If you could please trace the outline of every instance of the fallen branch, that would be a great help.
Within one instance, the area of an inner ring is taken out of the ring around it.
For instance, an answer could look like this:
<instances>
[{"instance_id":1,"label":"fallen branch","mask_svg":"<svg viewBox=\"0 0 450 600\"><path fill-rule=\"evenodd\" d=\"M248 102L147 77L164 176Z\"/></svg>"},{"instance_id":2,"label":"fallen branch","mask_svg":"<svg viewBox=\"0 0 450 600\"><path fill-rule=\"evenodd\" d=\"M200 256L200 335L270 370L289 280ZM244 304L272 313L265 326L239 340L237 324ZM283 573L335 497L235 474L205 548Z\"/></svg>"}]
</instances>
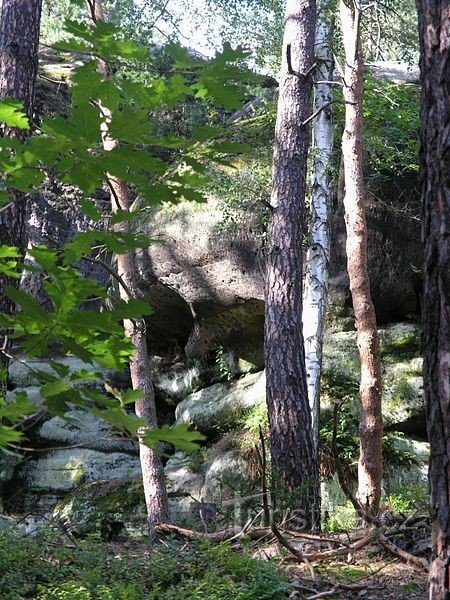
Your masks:
<instances>
[{"instance_id":1,"label":"fallen branch","mask_svg":"<svg viewBox=\"0 0 450 600\"><path fill-rule=\"evenodd\" d=\"M200 532L180 527L172 524L160 523L155 526L156 532L160 534L174 534L181 537L189 539L207 539L214 542L225 542L239 537L246 536L253 540L259 540L272 535L270 528L259 528L247 529L240 527L233 527L210 533Z\"/></svg>"},{"instance_id":2,"label":"fallen branch","mask_svg":"<svg viewBox=\"0 0 450 600\"><path fill-rule=\"evenodd\" d=\"M422 557L418 557L400 548L396 545L383 534L380 534L378 540L380 544L387 550L397 557L401 558L410 564L421 569L428 570L429 566L428 560Z\"/></svg>"}]
</instances>

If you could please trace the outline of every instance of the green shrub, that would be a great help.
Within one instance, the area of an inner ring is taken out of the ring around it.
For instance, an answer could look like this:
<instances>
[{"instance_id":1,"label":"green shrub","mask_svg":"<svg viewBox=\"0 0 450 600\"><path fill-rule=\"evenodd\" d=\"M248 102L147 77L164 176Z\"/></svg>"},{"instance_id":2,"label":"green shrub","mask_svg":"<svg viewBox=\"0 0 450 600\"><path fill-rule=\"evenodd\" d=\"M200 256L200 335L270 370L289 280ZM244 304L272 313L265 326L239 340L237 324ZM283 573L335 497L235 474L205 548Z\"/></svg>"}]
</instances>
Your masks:
<instances>
[{"instance_id":1,"label":"green shrub","mask_svg":"<svg viewBox=\"0 0 450 600\"><path fill-rule=\"evenodd\" d=\"M242 550L237 552L225 545L211 545L207 543L179 544L170 540L151 549L145 546L132 550L122 547L111 555L106 544L94 538L81 541L74 547L63 546L56 536L35 538L21 537L12 531L0 532L0 599L5 600L144 600L151 599L166 600L183 598L213 600L249 600L253 599L274 600L288 597L289 584L272 563L254 560Z\"/></svg>"},{"instance_id":2,"label":"green shrub","mask_svg":"<svg viewBox=\"0 0 450 600\"><path fill-rule=\"evenodd\" d=\"M355 509L348 501L345 505L336 507L333 513L328 514L323 523L323 527L325 532L330 534L345 531L349 531L354 529L356 524L356 516Z\"/></svg>"},{"instance_id":3,"label":"green shrub","mask_svg":"<svg viewBox=\"0 0 450 600\"><path fill-rule=\"evenodd\" d=\"M403 484L387 496L385 503L394 513L409 514L419 512L426 512L428 509L428 489L426 484Z\"/></svg>"}]
</instances>

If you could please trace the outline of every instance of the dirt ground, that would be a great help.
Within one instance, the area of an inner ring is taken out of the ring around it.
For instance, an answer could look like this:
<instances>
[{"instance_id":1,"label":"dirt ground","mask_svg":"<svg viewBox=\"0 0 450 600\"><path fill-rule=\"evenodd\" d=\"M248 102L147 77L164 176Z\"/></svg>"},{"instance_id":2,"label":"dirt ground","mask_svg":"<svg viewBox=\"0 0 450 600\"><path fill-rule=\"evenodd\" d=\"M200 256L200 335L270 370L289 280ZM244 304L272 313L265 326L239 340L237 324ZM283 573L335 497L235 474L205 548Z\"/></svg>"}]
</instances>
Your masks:
<instances>
[{"instance_id":1,"label":"dirt ground","mask_svg":"<svg viewBox=\"0 0 450 600\"><path fill-rule=\"evenodd\" d=\"M349 563L342 561L313 566L312 571L305 566L293 565L288 566L287 570L293 583L293 593L290 597L302 600L314 600L322 598L353 600L359 599L368 600L424 600L428 599L427 590L427 572L408 565L398 559L393 559L388 556L383 556L374 550L375 555L371 558L369 549L366 554L356 557ZM311 576L314 571L314 580Z\"/></svg>"}]
</instances>

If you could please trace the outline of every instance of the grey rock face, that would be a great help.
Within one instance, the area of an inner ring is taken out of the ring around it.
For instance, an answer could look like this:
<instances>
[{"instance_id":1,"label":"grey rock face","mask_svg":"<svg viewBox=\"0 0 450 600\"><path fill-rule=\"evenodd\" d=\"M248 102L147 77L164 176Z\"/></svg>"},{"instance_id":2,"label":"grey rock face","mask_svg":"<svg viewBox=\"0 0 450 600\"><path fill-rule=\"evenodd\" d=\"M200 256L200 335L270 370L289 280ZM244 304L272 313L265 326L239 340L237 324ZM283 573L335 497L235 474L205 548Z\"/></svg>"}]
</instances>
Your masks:
<instances>
[{"instance_id":1,"label":"grey rock face","mask_svg":"<svg viewBox=\"0 0 450 600\"><path fill-rule=\"evenodd\" d=\"M140 475L140 468L139 459L128 454L117 452L105 453L84 448L73 448L50 451L38 459L32 459L24 462L15 469L14 478L10 485L11 496L5 498L5 504L11 512L22 513L31 510L46 511L55 505L59 497L73 490L82 483L100 480L109 480Z\"/></svg>"},{"instance_id":2,"label":"grey rock face","mask_svg":"<svg viewBox=\"0 0 450 600\"><path fill-rule=\"evenodd\" d=\"M263 274L262 241L252 232L258 228L259 214L249 214L244 222L233 231L227 231L222 222L223 216L213 199L206 204L182 203L176 206L165 206L153 212L146 227L150 239L161 239L162 243L151 245L147 251L139 253L140 285L142 292L155 309L155 314L149 320L149 343L156 353L184 352L188 358L201 358L214 351L220 345L239 348L239 356L244 357L262 346L263 300Z\"/></svg>"},{"instance_id":3,"label":"grey rock face","mask_svg":"<svg viewBox=\"0 0 450 600\"><path fill-rule=\"evenodd\" d=\"M211 457L194 470L191 458L181 453L176 453L168 462L165 469L168 484L171 518L177 522L189 522L193 514L201 517L211 513L212 506L220 507L239 517L241 509L248 499L246 495L252 484L247 463L236 449L215 454L213 449ZM203 511L205 515L199 514Z\"/></svg>"},{"instance_id":4,"label":"grey rock face","mask_svg":"<svg viewBox=\"0 0 450 600\"><path fill-rule=\"evenodd\" d=\"M123 452L136 455L138 454L138 449L137 444L126 440L122 440L113 435L109 426L106 422L87 412L79 409L75 409L66 413L67 420L59 417L54 417L44 422L37 432L39 440L43 443L51 443L59 445L81 445L82 447L103 452Z\"/></svg>"},{"instance_id":5,"label":"grey rock face","mask_svg":"<svg viewBox=\"0 0 450 600\"><path fill-rule=\"evenodd\" d=\"M175 415L177 423L186 423L201 431L206 432L228 428L234 424L242 414L244 410L265 403L265 372L260 372L247 375L236 381L229 384L218 384L208 387L188 396L177 406Z\"/></svg>"},{"instance_id":6,"label":"grey rock face","mask_svg":"<svg viewBox=\"0 0 450 600\"><path fill-rule=\"evenodd\" d=\"M426 435L425 426L425 406L423 394L422 361L419 352L420 328L416 323L398 323L379 329L381 343L383 378L383 416L386 426L393 427L397 430L423 437ZM359 379L359 360L355 330L326 334L324 349L324 373L335 373L344 381L355 381L357 390ZM322 399L322 410L329 409L324 399Z\"/></svg>"}]
</instances>

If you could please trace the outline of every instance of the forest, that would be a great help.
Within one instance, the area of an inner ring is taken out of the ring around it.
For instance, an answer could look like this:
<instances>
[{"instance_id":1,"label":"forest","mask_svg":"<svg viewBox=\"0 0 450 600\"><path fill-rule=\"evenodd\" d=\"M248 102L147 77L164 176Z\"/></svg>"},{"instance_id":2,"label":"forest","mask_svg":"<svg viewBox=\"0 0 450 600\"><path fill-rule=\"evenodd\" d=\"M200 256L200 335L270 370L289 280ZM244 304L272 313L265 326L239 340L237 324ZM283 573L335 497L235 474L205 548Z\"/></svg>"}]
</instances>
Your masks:
<instances>
[{"instance_id":1,"label":"forest","mask_svg":"<svg viewBox=\"0 0 450 600\"><path fill-rule=\"evenodd\" d=\"M338 0L2 0L0 16L0 599L200 599L363 598L450 599L450 14L449 0Z\"/></svg>"}]
</instances>

